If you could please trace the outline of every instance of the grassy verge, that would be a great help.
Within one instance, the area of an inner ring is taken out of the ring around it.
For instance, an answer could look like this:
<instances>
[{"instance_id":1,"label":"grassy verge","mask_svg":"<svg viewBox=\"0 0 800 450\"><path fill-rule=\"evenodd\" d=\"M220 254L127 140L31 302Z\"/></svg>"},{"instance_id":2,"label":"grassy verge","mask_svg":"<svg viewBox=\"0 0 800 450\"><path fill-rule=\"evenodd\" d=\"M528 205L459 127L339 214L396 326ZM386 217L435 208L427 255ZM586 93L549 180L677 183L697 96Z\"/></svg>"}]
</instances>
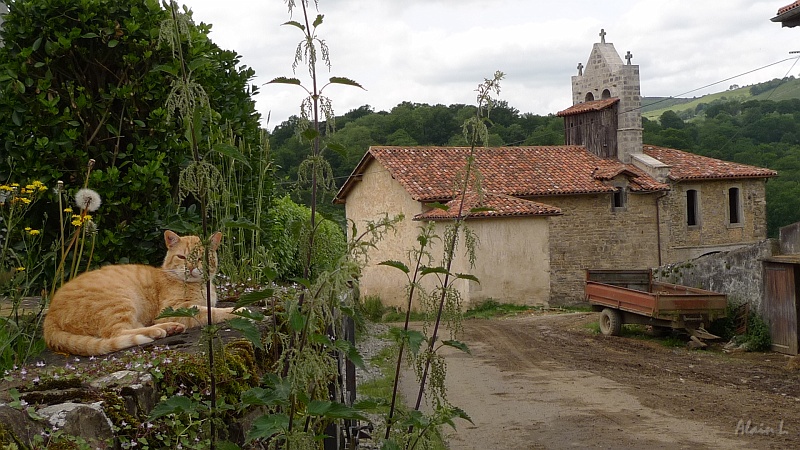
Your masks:
<instances>
[{"instance_id":1,"label":"grassy verge","mask_svg":"<svg viewBox=\"0 0 800 450\"><path fill-rule=\"evenodd\" d=\"M388 416L392 393L394 372L398 354L398 348L394 345L388 345L369 359L369 364L379 370L380 375L358 385L359 398L370 398L376 400L379 405L374 412L380 415L381 421ZM449 449L440 430L436 430L430 442L426 443L426 449L435 450L445 450ZM399 395L397 404L395 418L407 415L409 409L401 393ZM382 438L385 428L378 425L373 433L374 442L378 442L378 438ZM387 333L376 337L390 339Z\"/></svg>"},{"instance_id":2,"label":"grassy verge","mask_svg":"<svg viewBox=\"0 0 800 450\"><path fill-rule=\"evenodd\" d=\"M573 306L559 307L554 309L541 306L522 305L503 303L490 299L468 309L464 314L464 319L486 319L510 316L531 312L553 311L560 312L591 312L590 306ZM405 313L396 308L383 305L379 297L371 296L366 298L361 305L362 314L365 318L374 322L381 322L386 323L401 322L405 320ZM425 320L424 314L412 309L410 321L421 321Z\"/></svg>"}]
</instances>

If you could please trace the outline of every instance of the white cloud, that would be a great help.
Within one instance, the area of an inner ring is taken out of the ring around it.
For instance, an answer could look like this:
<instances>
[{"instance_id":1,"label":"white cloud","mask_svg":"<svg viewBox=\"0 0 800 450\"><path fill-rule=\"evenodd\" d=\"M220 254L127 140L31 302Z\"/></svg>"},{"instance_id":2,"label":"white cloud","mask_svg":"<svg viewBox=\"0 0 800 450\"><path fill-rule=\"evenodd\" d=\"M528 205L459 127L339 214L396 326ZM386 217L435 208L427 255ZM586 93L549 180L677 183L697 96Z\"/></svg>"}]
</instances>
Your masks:
<instances>
[{"instance_id":1,"label":"white cloud","mask_svg":"<svg viewBox=\"0 0 800 450\"><path fill-rule=\"evenodd\" d=\"M585 64L601 27L607 31L606 41L614 43L621 56L630 50L640 68L643 96L674 96L789 57L800 35L800 29L784 29L768 20L789 1L705 0L692 2L629 0L606 2L583 0L552 2L524 0L386 0L365 2L353 0L320 0L320 8L326 19L318 32L331 48L332 71L321 76L345 76L361 83L368 91L345 86L329 86L326 93L333 98L337 115L368 103L378 110L388 110L403 101L434 104L473 103L475 86L498 69L507 74L500 97L521 111L542 114L554 113L570 105L570 79L578 62ZM242 63L256 69L258 84L276 77L290 75L295 45L301 37L295 28L279 26L290 18L284 1L231 0L227 2L206 0L186 0L195 13L195 19L213 24L212 39L222 47L242 54ZM256 99L263 116L272 111L271 128L297 112L304 92L294 86L265 85ZM791 66L791 60L689 95L725 90L731 84L744 85L784 76ZM298 69L298 78L306 74Z\"/></svg>"}]
</instances>

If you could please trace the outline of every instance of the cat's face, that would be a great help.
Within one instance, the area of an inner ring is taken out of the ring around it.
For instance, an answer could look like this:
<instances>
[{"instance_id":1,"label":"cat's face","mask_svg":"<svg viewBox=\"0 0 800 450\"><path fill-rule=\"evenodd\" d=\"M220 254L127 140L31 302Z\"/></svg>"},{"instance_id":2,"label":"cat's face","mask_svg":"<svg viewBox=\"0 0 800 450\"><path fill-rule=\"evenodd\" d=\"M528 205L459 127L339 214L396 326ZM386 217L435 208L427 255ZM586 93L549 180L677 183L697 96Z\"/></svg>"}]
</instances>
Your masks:
<instances>
[{"instance_id":1,"label":"cat's face","mask_svg":"<svg viewBox=\"0 0 800 450\"><path fill-rule=\"evenodd\" d=\"M162 268L172 273L175 277L188 282L199 282L204 281L204 248L200 239L196 236L180 236L168 229L165 233L165 240L168 250ZM208 272L211 278L216 274L218 267L216 251L221 239L221 233L217 232L211 237L208 258Z\"/></svg>"}]
</instances>

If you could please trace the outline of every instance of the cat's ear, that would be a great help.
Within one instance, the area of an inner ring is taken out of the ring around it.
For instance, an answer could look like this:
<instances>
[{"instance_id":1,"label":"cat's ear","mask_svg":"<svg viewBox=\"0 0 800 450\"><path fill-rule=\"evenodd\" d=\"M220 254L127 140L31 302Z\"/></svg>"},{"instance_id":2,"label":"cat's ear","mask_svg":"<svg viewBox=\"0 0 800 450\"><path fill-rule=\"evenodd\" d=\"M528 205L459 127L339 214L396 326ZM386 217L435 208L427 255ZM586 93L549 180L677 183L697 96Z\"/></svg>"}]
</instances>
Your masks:
<instances>
[{"instance_id":1,"label":"cat's ear","mask_svg":"<svg viewBox=\"0 0 800 450\"><path fill-rule=\"evenodd\" d=\"M165 242L168 249L173 247L175 245L180 242L181 237L174 232L170 230L166 230L164 234Z\"/></svg>"},{"instance_id":2,"label":"cat's ear","mask_svg":"<svg viewBox=\"0 0 800 450\"><path fill-rule=\"evenodd\" d=\"M210 241L210 247L211 251L216 251L218 248L220 244L222 237L222 233L218 231L218 232L214 233L211 238Z\"/></svg>"}]
</instances>

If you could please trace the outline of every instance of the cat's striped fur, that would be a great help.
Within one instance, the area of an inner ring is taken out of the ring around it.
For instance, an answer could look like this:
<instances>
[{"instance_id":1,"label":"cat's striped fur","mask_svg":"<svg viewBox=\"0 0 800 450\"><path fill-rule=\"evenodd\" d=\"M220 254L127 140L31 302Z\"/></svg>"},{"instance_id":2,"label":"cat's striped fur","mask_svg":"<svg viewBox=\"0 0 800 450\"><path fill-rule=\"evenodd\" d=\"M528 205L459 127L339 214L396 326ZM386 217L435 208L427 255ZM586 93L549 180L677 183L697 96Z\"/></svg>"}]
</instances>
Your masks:
<instances>
[{"instance_id":1,"label":"cat's striped fur","mask_svg":"<svg viewBox=\"0 0 800 450\"><path fill-rule=\"evenodd\" d=\"M68 282L57 291L52 299L44 321L44 337L48 347L54 351L86 356L99 355L150 342L207 322L206 285L203 274L203 247L198 236L179 236L171 231L166 231L164 236L168 251L161 268L135 264L106 266L83 274ZM213 278L217 270L216 252L221 239L221 232L211 237L209 249L209 272L211 280L211 306L217 301ZM175 309L196 306L200 312L194 317L155 319L167 306ZM212 308L212 321L218 323L233 317L232 308Z\"/></svg>"}]
</instances>

